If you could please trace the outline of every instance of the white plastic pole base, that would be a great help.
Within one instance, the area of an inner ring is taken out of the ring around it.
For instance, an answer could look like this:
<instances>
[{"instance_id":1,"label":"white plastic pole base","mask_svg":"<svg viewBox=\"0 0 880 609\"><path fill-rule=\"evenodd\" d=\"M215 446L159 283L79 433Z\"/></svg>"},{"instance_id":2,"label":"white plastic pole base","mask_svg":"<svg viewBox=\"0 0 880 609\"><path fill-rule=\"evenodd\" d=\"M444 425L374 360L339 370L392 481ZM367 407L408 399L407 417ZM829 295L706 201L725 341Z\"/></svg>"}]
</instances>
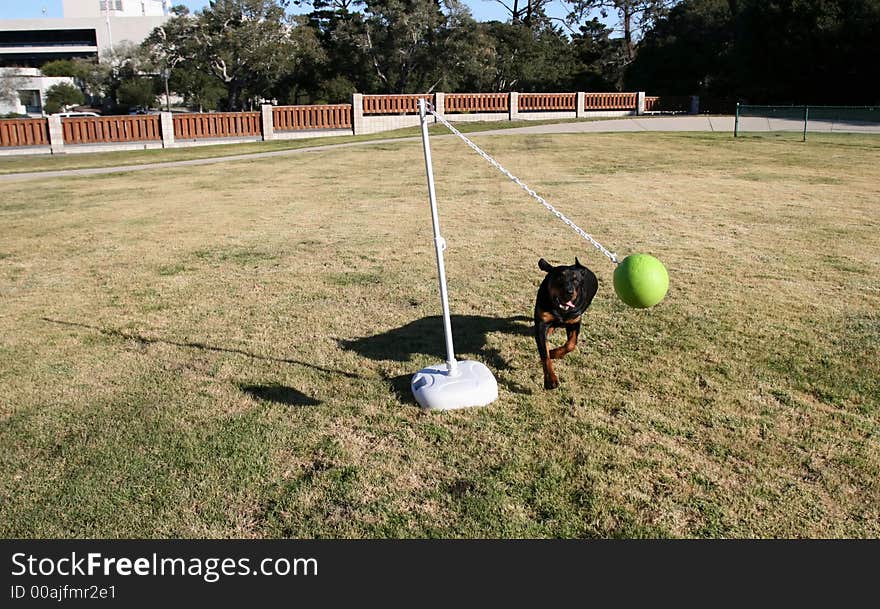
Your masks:
<instances>
[{"instance_id":1,"label":"white plastic pole base","mask_svg":"<svg viewBox=\"0 0 880 609\"><path fill-rule=\"evenodd\" d=\"M470 360L458 361L453 374L448 372L446 363L439 364L427 367L414 374L411 381L411 389L416 400L425 410L449 410L470 407L486 406L498 398L498 384L490 370L482 363Z\"/></svg>"}]
</instances>

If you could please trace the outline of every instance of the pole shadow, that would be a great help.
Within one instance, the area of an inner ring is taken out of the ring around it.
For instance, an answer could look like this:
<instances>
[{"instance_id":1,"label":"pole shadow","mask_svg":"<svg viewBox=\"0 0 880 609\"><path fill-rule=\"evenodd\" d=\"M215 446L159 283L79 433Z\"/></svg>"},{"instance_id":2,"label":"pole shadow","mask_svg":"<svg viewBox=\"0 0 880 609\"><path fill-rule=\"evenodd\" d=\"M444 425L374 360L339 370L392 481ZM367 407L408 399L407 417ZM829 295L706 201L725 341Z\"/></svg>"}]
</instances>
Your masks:
<instances>
[{"instance_id":1,"label":"pole shadow","mask_svg":"<svg viewBox=\"0 0 880 609\"><path fill-rule=\"evenodd\" d=\"M66 326L77 327L92 330L104 335L124 340L132 340L143 345L162 344L186 348L241 355L255 359L297 365L310 368L327 374L344 376L351 379L362 379L359 375L345 371L326 368L298 360L287 358L281 358L257 354L240 349L215 346L199 342L181 342L158 338L145 337L139 334L126 332L111 328L103 328L79 322L74 322L41 317L43 321Z\"/></svg>"},{"instance_id":2,"label":"pole shadow","mask_svg":"<svg viewBox=\"0 0 880 609\"><path fill-rule=\"evenodd\" d=\"M258 385L240 384L237 386L242 392L246 393L259 400L297 407L314 406L320 405L321 401L311 397L291 387L277 384Z\"/></svg>"},{"instance_id":3,"label":"pole shadow","mask_svg":"<svg viewBox=\"0 0 880 609\"><path fill-rule=\"evenodd\" d=\"M242 349L214 346L199 342L181 342L157 338L152 338L111 328L103 328L79 322L66 321L42 317L43 321L64 326L81 328L97 332L104 335L122 340L128 340L137 342L142 345L162 344L191 349L241 355L255 359L295 365L311 368L325 374L342 376L352 379L358 379L363 378L358 375L344 371L326 368L305 362L287 358L279 358L251 353ZM278 384L256 385L239 384L238 388L242 391L262 400L274 402L292 406L316 406L322 403L318 400L306 395L293 388Z\"/></svg>"}]
</instances>

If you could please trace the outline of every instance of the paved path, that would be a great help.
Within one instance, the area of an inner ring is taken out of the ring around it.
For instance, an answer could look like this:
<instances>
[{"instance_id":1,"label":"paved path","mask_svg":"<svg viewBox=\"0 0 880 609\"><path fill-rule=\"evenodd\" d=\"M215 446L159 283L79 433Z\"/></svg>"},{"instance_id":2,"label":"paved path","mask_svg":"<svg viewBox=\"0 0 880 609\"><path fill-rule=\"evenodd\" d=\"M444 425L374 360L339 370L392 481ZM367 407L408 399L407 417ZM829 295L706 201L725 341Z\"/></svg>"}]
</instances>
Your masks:
<instances>
[{"instance_id":1,"label":"paved path","mask_svg":"<svg viewBox=\"0 0 880 609\"><path fill-rule=\"evenodd\" d=\"M735 119L731 116L672 116L650 117L646 116L611 120L590 121L529 126L509 129L481 132L480 135L577 133L658 131L665 132L720 132L733 134ZM804 125L803 120L759 117L741 117L740 122L741 132L778 132L785 131L802 132ZM861 133L880 134L880 127L877 123L854 121L809 120L809 133Z\"/></svg>"},{"instance_id":2,"label":"paved path","mask_svg":"<svg viewBox=\"0 0 880 609\"><path fill-rule=\"evenodd\" d=\"M467 135L474 138L485 136L506 135L623 132L723 132L732 134L734 126L734 117L684 116L644 117L548 124L477 132ZM254 161L262 158L319 152L334 149L419 140L420 136L370 140L340 144L331 144L295 149L188 160L110 167L7 174L0 175L0 182L46 179L56 177L84 176L167 168L196 166L233 161ZM741 119L741 126L746 132L799 131L803 129L803 122L795 120L748 117ZM875 123L840 123L815 121L810 123L810 132L840 132L880 134L880 126Z\"/></svg>"},{"instance_id":3,"label":"paved path","mask_svg":"<svg viewBox=\"0 0 880 609\"><path fill-rule=\"evenodd\" d=\"M480 132L479 135L499 135L575 133L619 132L636 132L651 131L672 132L717 131L733 133L734 117L683 116L667 117L647 117L623 118L609 120L587 121L539 125L508 129Z\"/></svg>"},{"instance_id":4,"label":"paved path","mask_svg":"<svg viewBox=\"0 0 880 609\"><path fill-rule=\"evenodd\" d=\"M181 167L205 165L223 162L251 160L256 160L262 158L323 151L329 149L335 149L376 144L411 141L419 137L404 137L372 140L339 144L333 144L295 149L245 154L198 159L107 167L16 173L4 174L0 175L0 182L43 179L57 177L83 176Z\"/></svg>"}]
</instances>

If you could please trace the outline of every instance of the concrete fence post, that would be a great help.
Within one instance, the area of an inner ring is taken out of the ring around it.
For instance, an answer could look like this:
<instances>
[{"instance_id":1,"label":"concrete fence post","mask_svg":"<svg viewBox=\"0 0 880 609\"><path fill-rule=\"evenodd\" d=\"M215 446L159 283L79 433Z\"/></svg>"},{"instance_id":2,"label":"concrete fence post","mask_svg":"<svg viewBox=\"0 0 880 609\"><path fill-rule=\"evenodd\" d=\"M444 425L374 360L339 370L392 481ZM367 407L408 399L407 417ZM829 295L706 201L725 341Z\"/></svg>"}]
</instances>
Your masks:
<instances>
[{"instance_id":1,"label":"concrete fence post","mask_svg":"<svg viewBox=\"0 0 880 609\"><path fill-rule=\"evenodd\" d=\"M642 91L637 92L636 115L640 116L645 114L646 108L645 92Z\"/></svg>"},{"instance_id":2,"label":"concrete fence post","mask_svg":"<svg viewBox=\"0 0 880 609\"><path fill-rule=\"evenodd\" d=\"M439 92L435 92L435 102L434 104L436 113L441 116L445 116L445 93Z\"/></svg>"},{"instance_id":3,"label":"concrete fence post","mask_svg":"<svg viewBox=\"0 0 880 609\"><path fill-rule=\"evenodd\" d=\"M585 92L577 92L576 95L575 108L575 112L576 118L581 118L585 116Z\"/></svg>"},{"instance_id":4,"label":"concrete fence post","mask_svg":"<svg viewBox=\"0 0 880 609\"><path fill-rule=\"evenodd\" d=\"M517 120L519 115L518 108L518 92L510 92L509 105L509 121Z\"/></svg>"},{"instance_id":5,"label":"concrete fence post","mask_svg":"<svg viewBox=\"0 0 880 609\"><path fill-rule=\"evenodd\" d=\"M363 94L355 93L352 96L352 126L353 134L356 135L363 133L364 128L363 121Z\"/></svg>"},{"instance_id":6,"label":"concrete fence post","mask_svg":"<svg viewBox=\"0 0 880 609\"><path fill-rule=\"evenodd\" d=\"M173 117L172 112L160 112L160 129L162 144L162 148L169 148L174 147L175 143Z\"/></svg>"},{"instance_id":7,"label":"concrete fence post","mask_svg":"<svg viewBox=\"0 0 880 609\"><path fill-rule=\"evenodd\" d=\"M270 104L261 104L261 114L262 136L263 141L272 140L274 139L274 127L273 106Z\"/></svg>"},{"instance_id":8,"label":"concrete fence post","mask_svg":"<svg viewBox=\"0 0 880 609\"><path fill-rule=\"evenodd\" d=\"M62 120L60 116L54 116L50 115L48 118L48 123L49 141L52 154L59 154L64 153L64 142Z\"/></svg>"}]
</instances>

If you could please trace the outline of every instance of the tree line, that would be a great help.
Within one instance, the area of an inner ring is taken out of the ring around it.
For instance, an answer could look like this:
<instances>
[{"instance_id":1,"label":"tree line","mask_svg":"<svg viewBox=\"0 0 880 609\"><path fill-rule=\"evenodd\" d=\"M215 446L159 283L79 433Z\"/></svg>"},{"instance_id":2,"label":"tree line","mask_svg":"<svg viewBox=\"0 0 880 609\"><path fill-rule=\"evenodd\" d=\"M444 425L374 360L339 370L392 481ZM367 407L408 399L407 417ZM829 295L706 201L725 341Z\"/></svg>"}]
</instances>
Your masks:
<instances>
[{"instance_id":1,"label":"tree line","mask_svg":"<svg viewBox=\"0 0 880 609\"><path fill-rule=\"evenodd\" d=\"M352 93L590 91L642 90L658 95L691 95L763 103L812 103L875 104L880 102L880 57L873 37L880 29L880 0L565 0L566 17L553 19L546 12L548 0L495 0L508 12L506 21L477 22L461 0L294 0L306 13L291 16L289 0L212 0L206 8L191 14L183 5L172 8L173 16L138 46L116 47L98 63L83 60L55 62L43 67L47 75L72 75L85 96L111 107L153 106L166 84L193 109L239 110L269 100L281 104L329 103L347 101Z\"/></svg>"}]
</instances>

